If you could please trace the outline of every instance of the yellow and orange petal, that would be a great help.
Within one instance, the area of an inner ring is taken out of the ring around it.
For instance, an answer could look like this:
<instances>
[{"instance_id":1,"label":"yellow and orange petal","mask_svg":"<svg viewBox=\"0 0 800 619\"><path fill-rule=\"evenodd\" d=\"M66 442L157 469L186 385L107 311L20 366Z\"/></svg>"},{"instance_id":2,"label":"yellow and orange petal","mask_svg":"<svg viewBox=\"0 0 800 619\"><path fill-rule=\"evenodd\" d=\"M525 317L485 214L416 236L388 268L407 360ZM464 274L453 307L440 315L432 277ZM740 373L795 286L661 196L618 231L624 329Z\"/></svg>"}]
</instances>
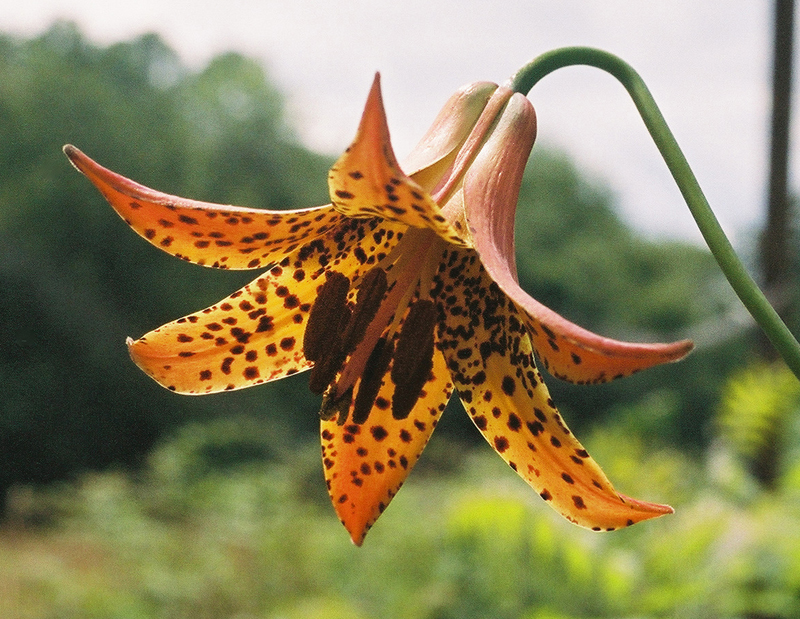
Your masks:
<instances>
[{"instance_id":1,"label":"yellow and orange petal","mask_svg":"<svg viewBox=\"0 0 800 619\"><path fill-rule=\"evenodd\" d=\"M439 332L439 345L444 354L456 388L472 420L496 452L552 507L569 520L581 526L595 530L612 530L672 512L671 507L630 499L616 492L608 479L567 427L552 401L534 362L533 349L525 324L515 305L491 279L474 251L451 249L451 275L446 281L453 289L453 300L439 304L445 318Z\"/></svg>"},{"instance_id":2,"label":"yellow and orange petal","mask_svg":"<svg viewBox=\"0 0 800 619\"><path fill-rule=\"evenodd\" d=\"M379 76L376 74L355 140L329 171L329 187L334 208L345 216L356 218L377 217L418 228L430 228L449 243L464 245L464 241L443 216L439 207L426 191L400 169L391 146L381 94Z\"/></svg>"},{"instance_id":3,"label":"yellow and orange petal","mask_svg":"<svg viewBox=\"0 0 800 619\"><path fill-rule=\"evenodd\" d=\"M99 165L76 148L69 145L63 148L73 165L93 183L128 225L159 249L185 260L204 266L229 269L249 269L262 268L280 260L288 253L333 229L345 219L330 205L308 209L288 211L277 211L220 205L181 198L153 190L113 172Z\"/></svg>"},{"instance_id":4,"label":"yellow and orange petal","mask_svg":"<svg viewBox=\"0 0 800 619\"><path fill-rule=\"evenodd\" d=\"M435 353L433 361L433 368L421 395L407 418L398 420L392 416L392 403L395 387L390 377L391 369L385 374L373 408L363 424L347 423L340 425L334 420L321 422L321 430L323 466L328 489L335 511L350 534L353 542L360 546L369 529L392 500L421 454L453 391L453 384L441 354ZM352 419L352 405L347 419Z\"/></svg>"},{"instance_id":5,"label":"yellow and orange petal","mask_svg":"<svg viewBox=\"0 0 800 619\"><path fill-rule=\"evenodd\" d=\"M311 367L302 352L303 336L311 308L327 272L335 270L354 281L392 250L401 237L401 226L373 220L349 220L333 232L298 249L251 283L215 305L158 328L128 346L135 363L156 381L173 391L186 394L203 394L246 387L274 380Z\"/></svg>"},{"instance_id":6,"label":"yellow and orange petal","mask_svg":"<svg viewBox=\"0 0 800 619\"><path fill-rule=\"evenodd\" d=\"M576 383L599 383L622 377L658 364L679 360L691 351L693 344L687 340L666 344L645 344L621 342L595 334L572 323L529 296L518 284L515 261L514 238L514 218L519 190L526 163L536 135L536 118L530 102L520 95L513 95L491 135L466 175L463 197L471 239L489 275L517 306L533 340L533 345L545 368L554 376Z\"/></svg>"}]
</instances>

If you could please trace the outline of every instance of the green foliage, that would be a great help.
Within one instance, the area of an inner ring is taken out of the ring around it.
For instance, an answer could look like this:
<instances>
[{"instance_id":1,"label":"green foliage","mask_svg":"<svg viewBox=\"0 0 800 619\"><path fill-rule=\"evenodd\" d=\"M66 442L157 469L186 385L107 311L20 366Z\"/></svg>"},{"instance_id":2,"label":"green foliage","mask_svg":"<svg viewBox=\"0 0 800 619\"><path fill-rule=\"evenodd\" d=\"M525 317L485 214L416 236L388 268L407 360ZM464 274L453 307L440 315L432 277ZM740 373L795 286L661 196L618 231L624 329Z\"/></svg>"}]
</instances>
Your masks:
<instances>
[{"instance_id":1,"label":"green foliage","mask_svg":"<svg viewBox=\"0 0 800 619\"><path fill-rule=\"evenodd\" d=\"M315 435L317 402L308 394L303 377L292 377L268 387L201 398L183 398L162 390L139 372L125 355L124 339L211 304L251 279L255 275L201 269L157 252L128 229L87 182L68 165L60 148L71 142L108 167L162 191L211 201L275 208L307 206L327 202L325 178L330 160L302 149L284 118L281 95L257 62L234 53L220 55L199 71L190 71L155 34L101 48L88 43L73 24L59 23L37 38L22 41L0 34L0 132L4 147L0 153L0 382L0 495L13 484L64 479L84 469L139 464L157 439L188 420L249 414L260 423L282 424L293 439ZM537 149L524 180L518 222L520 280L534 296L586 327L620 338L667 339L706 332L697 326L702 320L715 324L730 298L719 292L719 278L706 252L679 244L647 242L637 237L614 216L609 195L586 182L564 158ZM668 443L702 446L712 405L726 373L746 356L740 339L723 337L677 367L659 369L599 388L575 387L553 381L554 397L578 428L611 416L619 404L632 411L649 433ZM438 431L477 439L457 404L451 407ZM661 388L657 399L642 397Z\"/></svg>"},{"instance_id":2,"label":"green foliage","mask_svg":"<svg viewBox=\"0 0 800 619\"><path fill-rule=\"evenodd\" d=\"M226 203L244 202L265 207L305 206L326 201L325 174L330 161L301 149L283 119L281 97L257 63L234 53L215 58L202 72L189 72L155 34L100 49L88 43L73 25L61 23L28 42L0 35L0 133L3 143L0 160L0 379L4 392L0 402L0 497L12 482L59 480L77 469L137 462L162 432L184 419L247 409L257 413L277 407L271 396L234 395L224 401L183 399L165 392L139 374L126 355L124 340L217 300L253 278L253 274L214 272L182 263L155 251L130 231L82 176L70 167L60 148L72 142L102 163L162 191ZM313 412L312 400L294 397L298 409L280 405L281 410ZM271 393L277 398L296 389L291 381ZM305 428L313 427L313 415L308 413Z\"/></svg>"},{"instance_id":3,"label":"green foliage","mask_svg":"<svg viewBox=\"0 0 800 619\"><path fill-rule=\"evenodd\" d=\"M778 492L756 493L744 504L730 494L726 480L734 461L714 456L706 464L669 449L653 449L649 442L631 433L627 423L609 424L589 438L587 445L624 493L674 503L676 514L607 535L576 528L555 514L489 450L474 453L435 437L432 447L360 549L353 547L328 504L316 448L290 447L281 431L269 433L250 423L219 420L185 427L153 452L137 480L118 472L86 475L72 484L44 489L18 488L11 503L9 520L0 531L0 610L3 617L49 618L251 617L333 617L427 619L474 617L542 619L599 618L749 617L793 618L800 610L800 533L800 477L791 472ZM271 454L268 460L219 461L213 454L239 444ZM440 460L458 460L459 472L435 473Z\"/></svg>"},{"instance_id":4,"label":"green foliage","mask_svg":"<svg viewBox=\"0 0 800 619\"><path fill-rule=\"evenodd\" d=\"M796 456L797 432L792 430L797 424L800 411L800 384L792 372L781 362L771 365L751 366L734 374L729 381L723 394L718 419L721 437L727 442L733 452L743 459L757 479L768 486L772 485L781 474L789 455Z\"/></svg>"}]
</instances>

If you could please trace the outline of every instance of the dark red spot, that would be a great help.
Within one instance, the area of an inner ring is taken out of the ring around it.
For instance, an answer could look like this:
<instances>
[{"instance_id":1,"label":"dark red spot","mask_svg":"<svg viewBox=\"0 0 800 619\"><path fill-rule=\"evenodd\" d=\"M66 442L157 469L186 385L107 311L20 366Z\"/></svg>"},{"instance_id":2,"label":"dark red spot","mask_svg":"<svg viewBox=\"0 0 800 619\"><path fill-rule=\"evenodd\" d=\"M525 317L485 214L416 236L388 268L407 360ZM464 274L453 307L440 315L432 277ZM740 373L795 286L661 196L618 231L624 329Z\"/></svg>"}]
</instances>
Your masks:
<instances>
[{"instance_id":1,"label":"dark red spot","mask_svg":"<svg viewBox=\"0 0 800 619\"><path fill-rule=\"evenodd\" d=\"M494 446L497 452L502 453L508 449L509 445L508 441L505 437L499 436L494 437Z\"/></svg>"},{"instance_id":2,"label":"dark red spot","mask_svg":"<svg viewBox=\"0 0 800 619\"><path fill-rule=\"evenodd\" d=\"M533 436L537 436L543 432L544 432L544 427L542 423L538 421L534 422L527 422L527 426L529 430L533 435Z\"/></svg>"},{"instance_id":3,"label":"dark red spot","mask_svg":"<svg viewBox=\"0 0 800 619\"><path fill-rule=\"evenodd\" d=\"M379 442L383 440L388 436L388 432L386 430L383 426L373 426L370 431L374 439Z\"/></svg>"},{"instance_id":4,"label":"dark red spot","mask_svg":"<svg viewBox=\"0 0 800 619\"><path fill-rule=\"evenodd\" d=\"M295 341L296 341L294 337L287 337L280 340L280 345L281 349L285 351L289 351L293 349L295 345Z\"/></svg>"}]
</instances>

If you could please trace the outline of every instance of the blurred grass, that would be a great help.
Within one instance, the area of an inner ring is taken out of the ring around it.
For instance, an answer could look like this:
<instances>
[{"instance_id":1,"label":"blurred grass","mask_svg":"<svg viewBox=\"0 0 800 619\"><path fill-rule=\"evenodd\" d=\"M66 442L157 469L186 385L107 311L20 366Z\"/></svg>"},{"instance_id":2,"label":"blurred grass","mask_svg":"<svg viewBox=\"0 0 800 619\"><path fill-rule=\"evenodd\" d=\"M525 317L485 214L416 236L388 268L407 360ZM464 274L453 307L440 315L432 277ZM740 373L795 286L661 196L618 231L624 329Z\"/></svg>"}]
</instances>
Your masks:
<instances>
[{"instance_id":1,"label":"blurred grass","mask_svg":"<svg viewBox=\"0 0 800 619\"><path fill-rule=\"evenodd\" d=\"M631 435L623 420L594 433L587 442L620 491L650 500L673 502L677 514L606 535L575 528L554 513L488 449L473 450L436 438L405 486L370 533L363 548L354 548L328 503L315 445L293 446L244 420L222 420L187 427L153 453L146 468L135 478L123 472L90 473L66 484L41 488L17 487L13 493L9 518L0 533L0 617L12 619L133 618L431 618L482 617L539 619L618 617L795 617L800 611L800 497L796 471L790 471L784 488L768 493L730 492L748 472L728 453L697 462L673 449L656 449ZM256 444L265 445L269 458L250 456Z\"/></svg>"}]
</instances>

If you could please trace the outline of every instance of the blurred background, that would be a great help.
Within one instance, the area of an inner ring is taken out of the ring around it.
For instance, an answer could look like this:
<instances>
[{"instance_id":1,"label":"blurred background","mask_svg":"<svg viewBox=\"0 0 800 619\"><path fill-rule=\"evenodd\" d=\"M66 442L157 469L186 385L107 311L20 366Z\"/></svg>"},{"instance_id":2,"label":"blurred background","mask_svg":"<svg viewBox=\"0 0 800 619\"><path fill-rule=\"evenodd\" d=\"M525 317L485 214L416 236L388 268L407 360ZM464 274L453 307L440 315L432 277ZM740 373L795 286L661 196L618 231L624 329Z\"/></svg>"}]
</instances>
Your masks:
<instances>
[{"instance_id":1,"label":"blurred background","mask_svg":"<svg viewBox=\"0 0 800 619\"><path fill-rule=\"evenodd\" d=\"M643 74L735 245L759 280L767 283L794 333L798 333L800 268L791 149L794 125L771 128L773 109L789 112L788 97L773 105L774 5L751 1L674 3L656 6L620 0L597 4L499 1L488 11L478 2L322 2L120 3L38 1L16 6L0 22L0 618L484 617L545 619L612 617L800 617L800 385L766 347L701 243L679 194L621 87L595 70L569 69L548 78L532 92L541 132L525 176L517 219L517 258L522 285L536 298L584 327L617 338L655 342L692 337L698 346L688 359L607 385L582 388L548 380L562 414L622 493L675 506L677 514L608 535L589 533L561 520L487 447L454 401L421 460L362 548L353 547L329 505L319 462L316 401L302 376L235 393L189 399L164 391L131 364L123 340L212 303L256 276L190 266L157 251L132 233L60 152L70 142L104 165L156 189L197 199L277 209L326 203L326 169L352 138L373 72L381 69L390 126L401 161L451 92L467 81L503 81L534 55L563 44L597 45L622 56ZM784 137L784 166L771 155L772 136ZM776 57L793 57L784 39ZM784 183L769 182L783 166Z\"/></svg>"}]
</instances>

